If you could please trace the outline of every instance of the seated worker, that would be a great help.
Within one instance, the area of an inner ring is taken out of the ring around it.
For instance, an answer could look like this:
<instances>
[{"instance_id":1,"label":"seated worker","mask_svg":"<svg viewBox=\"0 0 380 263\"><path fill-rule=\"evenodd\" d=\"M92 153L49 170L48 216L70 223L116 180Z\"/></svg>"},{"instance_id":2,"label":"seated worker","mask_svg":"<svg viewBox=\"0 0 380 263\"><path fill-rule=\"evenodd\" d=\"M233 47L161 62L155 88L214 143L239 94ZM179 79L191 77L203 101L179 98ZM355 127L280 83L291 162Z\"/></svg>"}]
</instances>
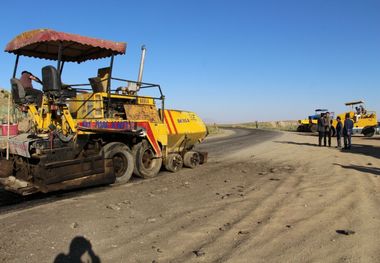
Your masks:
<instances>
[{"instance_id":1,"label":"seated worker","mask_svg":"<svg viewBox=\"0 0 380 263\"><path fill-rule=\"evenodd\" d=\"M360 110L361 114L366 115L367 112L366 111L363 106L364 105L360 105Z\"/></svg>"},{"instance_id":2,"label":"seated worker","mask_svg":"<svg viewBox=\"0 0 380 263\"><path fill-rule=\"evenodd\" d=\"M32 96L36 99L35 101L37 105L37 106L41 106L42 102L43 92L39 90L33 88L32 81L33 80L41 84L42 84L42 82L39 78L35 76L31 73L27 71L23 71L21 75L20 81L25 90L25 95L28 96Z\"/></svg>"}]
</instances>

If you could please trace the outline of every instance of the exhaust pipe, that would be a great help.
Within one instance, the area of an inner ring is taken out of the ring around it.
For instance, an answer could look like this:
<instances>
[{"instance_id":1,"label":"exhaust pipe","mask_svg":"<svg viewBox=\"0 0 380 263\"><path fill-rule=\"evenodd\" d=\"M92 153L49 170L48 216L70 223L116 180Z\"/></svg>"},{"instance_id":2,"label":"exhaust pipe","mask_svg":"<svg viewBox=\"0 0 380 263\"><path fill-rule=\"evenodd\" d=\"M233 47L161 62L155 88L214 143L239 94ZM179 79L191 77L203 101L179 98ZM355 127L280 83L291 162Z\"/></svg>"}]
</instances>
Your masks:
<instances>
[{"instance_id":1,"label":"exhaust pipe","mask_svg":"<svg viewBox=\"0 0 380 263\"><path fill-rule=\"evenodd\" d=\"M140 89L143 75L144 65L146 49L144 44L141 48L142 51L140 63L139 72L137 82L137 90L139 90Z\"/></svg>"}]
</instances>

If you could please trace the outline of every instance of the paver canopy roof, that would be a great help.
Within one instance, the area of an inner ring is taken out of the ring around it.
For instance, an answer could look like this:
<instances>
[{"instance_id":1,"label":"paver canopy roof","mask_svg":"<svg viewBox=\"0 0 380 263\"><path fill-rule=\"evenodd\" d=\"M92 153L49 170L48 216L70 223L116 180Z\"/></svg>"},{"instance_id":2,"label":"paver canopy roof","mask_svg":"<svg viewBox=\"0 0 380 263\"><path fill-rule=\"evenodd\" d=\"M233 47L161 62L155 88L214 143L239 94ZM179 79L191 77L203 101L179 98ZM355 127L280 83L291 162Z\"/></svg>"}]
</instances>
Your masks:
<instances>
[{"instance_id":1,"label":"paver canopy roof","mask_svg":"<svg viewBox=\"0 0 380 263\"><path fill-rule=\"evenodd\" d=\"M117 42L105 40L82 36L75 34L60 32L48 29L39 29L25 32L17 36L6 46L5 51L11 53L27 56L55 60L57 60L60 42L62 45L62 61L73 62L81 62L92 59L96 59L108 57L113 55L124 54L126 49L126 43L122 42Z\"/></svg>"}]
</instances>

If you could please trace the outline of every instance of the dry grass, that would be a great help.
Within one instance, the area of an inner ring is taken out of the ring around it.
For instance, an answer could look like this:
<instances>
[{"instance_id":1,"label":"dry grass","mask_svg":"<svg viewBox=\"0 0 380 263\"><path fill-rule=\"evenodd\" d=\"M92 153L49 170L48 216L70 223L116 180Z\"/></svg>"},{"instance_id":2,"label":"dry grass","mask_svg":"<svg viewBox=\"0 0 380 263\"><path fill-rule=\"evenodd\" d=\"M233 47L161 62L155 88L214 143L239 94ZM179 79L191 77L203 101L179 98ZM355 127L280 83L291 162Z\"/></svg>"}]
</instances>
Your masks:
<instances>
[{"instance_id":1,"label":"dry grass","mask_svg":"<svg viewBox=\"0 0 380 263\"><path fill-rule=\"evenodd\" d=\"M223 133L222 132L218 125L216 124L206 124L208 131L210 135L217 134Z\"/></svg>"},{"instance_id":2,"label":"dry grass","mask_svg":"<svg viewBox=\"0 0 380 263\"><path fill-rule=\"evenodd\" d=\"M220 125L220 127L238 127L256 129L254 128L263 129L271 129L287 131L296 131L296 130L298 126L298 122L296 121L272 121L270 122L252 122L236 124L228 125Z\"/></svg>"}]
</instances>

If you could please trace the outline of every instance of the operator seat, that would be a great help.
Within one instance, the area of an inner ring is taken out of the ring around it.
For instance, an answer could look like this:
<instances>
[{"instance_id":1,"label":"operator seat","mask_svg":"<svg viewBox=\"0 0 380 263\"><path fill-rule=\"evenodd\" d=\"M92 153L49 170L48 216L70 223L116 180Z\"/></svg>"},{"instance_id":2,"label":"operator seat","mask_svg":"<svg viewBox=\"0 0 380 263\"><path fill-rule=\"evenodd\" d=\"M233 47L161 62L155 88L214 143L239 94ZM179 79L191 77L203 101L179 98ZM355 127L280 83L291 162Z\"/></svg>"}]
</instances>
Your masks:
<instances>
[{"instance_id":1,"label":"operator seat","mask_svg":"<svg viewBox=\"0 0 380 263\"><path fill-rule=\"evenodd\" d=\"M76 90L71 88L70 86L63 84L57 70L54 66L49 65L42 68L42 73L43 91L48 94L52 95L55 97L68 98L72 98L76 96Z\"/></svg>"},{"instance_id":2,"label":"operator seat","mask_svg":"<svg viewBox=\"0 0 380 263\"><path fill-rule=\"evenodd\" d=\"M36 98L33 96L28 95L27 97L24 87L22 85L20 80L16 78L11 78L13 79L10 79L11 86L11 90L12 96L14 103L19 105L29 103L34 103L36 102Z\"/></svg>"},{"instance_id":3,"label":"operator seat","mask_svg":"<svg viewBox=\"0 0 380 263\"><path fill-rule=\"evenodd\" d=\"M59 75L58 72L54 66L49 65L42 68L42 73L43 91L57 97L61 95L62 83Z\"/></svg>"}]
</instances>

